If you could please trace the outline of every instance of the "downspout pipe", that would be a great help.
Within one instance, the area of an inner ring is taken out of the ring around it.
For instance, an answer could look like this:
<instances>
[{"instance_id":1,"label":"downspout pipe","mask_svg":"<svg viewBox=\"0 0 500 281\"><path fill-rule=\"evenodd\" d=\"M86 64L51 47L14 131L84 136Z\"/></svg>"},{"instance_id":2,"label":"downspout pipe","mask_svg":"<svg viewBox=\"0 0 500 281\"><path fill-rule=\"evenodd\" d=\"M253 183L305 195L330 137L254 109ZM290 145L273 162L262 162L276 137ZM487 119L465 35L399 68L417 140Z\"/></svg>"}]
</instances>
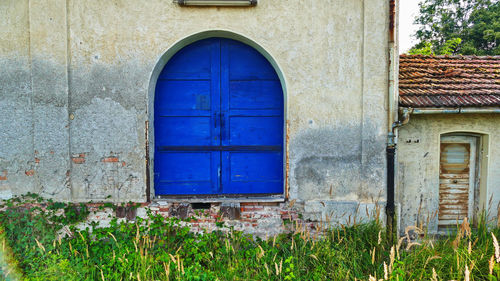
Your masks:
<instances>
[{"instance_id":1,"label":"downspout pipe","mask_svg":"<svg viewBox=\"0 0 500 281\"><path fill-rule=\"evenodd\" d=\"M389 89L388 102L388 116L387 120L388 136L386 151L387 163L387 190L386 213L387 236L392 244L393 243L395 219L394 192L394 169L395 149L396 151L395 128L399 121L393 122L398 118L394 118L397 116L396 102L398 94L398 61L399 61L397 41L397 30L398 0L388 0L389 4L389 22L388 45L389 49L388 82Z\"/></svg>"},{"instance_id":2,"label":"downspout pipe","mask_svg":"<svg viewBox=\"0 0 500 281\"><path fill-rule=\"evenodd\" d=\"M392 123L391 130L388 137L388 141L386 149L387 165L387 201L386 205L387 225L387 235L389 239L389 242L394 243L394 235L396 223L395 208L395 158L397 146L396 137L397 129L407 124L410 119L411 109L404 110L400 119L396 122Z\"/></svg>"}]
</instances>

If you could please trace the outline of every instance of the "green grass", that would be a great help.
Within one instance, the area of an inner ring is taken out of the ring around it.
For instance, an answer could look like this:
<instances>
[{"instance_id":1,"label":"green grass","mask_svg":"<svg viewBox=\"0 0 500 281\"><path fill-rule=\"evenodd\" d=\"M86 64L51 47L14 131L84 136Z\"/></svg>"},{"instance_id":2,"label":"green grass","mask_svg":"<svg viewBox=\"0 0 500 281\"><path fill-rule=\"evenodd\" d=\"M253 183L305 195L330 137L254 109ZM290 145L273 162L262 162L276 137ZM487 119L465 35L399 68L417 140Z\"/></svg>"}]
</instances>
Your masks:
<instances>
[{"instance_id":1,"label":"green grass","mask_svg":"<svg viewBox=\"0 0 500 281\"><path fill-rule=\"evenodd\" d=\"M145 219L138 218L135 223L118 223L115 219L109 227L99 227L93 224L92 229L78 231L72 226L87 216L88 212L83 205L72 205L44 201L36 196L30 195L21 199L14 199L6 202L6 209L0 213L0 222L5 229L4 236L8 241L25 280L367 280L372 276L377 280L386 278L390 280L465 280L466 265L469 271L469 280L500 280L500 264L494 262L491 275L489 261L495 254L491 232L500 237L498 228L488 230L483 223L469 234L466 226L446 239L435 240L425 237L419 241L420 245L407 243L407 239L401 238L398 244L392 245L387 242L384 229L376 222L337 228L325 232L322 238L311 239L312 234L299 227L295 232L270 238L266 241L235 231L225 233L218 231L202 235L190 232L189 228L180 226L179 221L151 214ZM73 237L58 238L57 232L65 225L70 225ZM40 207L28 208L23 207L26 202L36 202L45 206L43 212Z\"/></svg>"}]
</instances>

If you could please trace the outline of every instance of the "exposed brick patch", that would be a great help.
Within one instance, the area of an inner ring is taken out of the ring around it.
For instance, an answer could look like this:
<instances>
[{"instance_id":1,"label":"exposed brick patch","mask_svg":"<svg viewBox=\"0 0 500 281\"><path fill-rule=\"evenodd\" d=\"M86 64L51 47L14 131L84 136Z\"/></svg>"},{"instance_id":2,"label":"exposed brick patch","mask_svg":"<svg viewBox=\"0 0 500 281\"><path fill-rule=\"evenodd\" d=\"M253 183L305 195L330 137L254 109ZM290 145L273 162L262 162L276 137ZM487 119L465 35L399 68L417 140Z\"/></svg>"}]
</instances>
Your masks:
<instances>
[{"instance_id":1,"label":"exposed brick patch","mask_svg":"<svg viewBox=\"0 0 500 281\"><path fill-rule=\"evenodd\" d=\"M77 164L81 164L85 163L85 158L79 157L75 157L77 158L72 158L73 163Z\"/></svg>"},{"instance_id":2,"label":"exposed brick patch","mask_svg":"<svg viewBox=\"0 0 500 281\"><path fill-rule=\"evenodd\" d=\"M0 176L0 180L7 180L7 172L8 171L4 170L3 169L2 176Z\"/></svg>"},{"instance_id":3,"label":"exposed brick patch","mask_svg":"<svg viewBox=\"0 0 500 281\"><path fill-rule=\"evenodd\" d=\"M33 176L35 172L33 169L29 169L31 170L26 170L25 173L27 176Z\"/></svg>"},{"instance_id":4,"label":"exposed brick patch","mask_svg":"<svg viewBox=\"0 0 500 281\"><path fill-rule=\"evenodd\" d=\"M85 153L80 153L76 154L73 154L72 157L72 162L76 164L81 164L85 163L85 159L86 155Z\"/></svg>"},{"instance_id":5,"label":"exposed brick patch","mask_svg":"<svg viewBox=\"0 0 500 281\"><path fill-rule=\"evenodd\" d=\"M110 163L115 163L119 162L119 161L118 157L112 156L108 157L105 157L101 159L101 162Z\"/></svg>"},{"instance_id":6,"label":"exposed brick patch","mask_svg":"<svg viewBox=\"0 0 500 281\"><path fill-rule=\"evenodd\" d=\"M121 162L123 168L124 167L126 166L126 162L124 161Z\"/></svg>"},{"instance_id":7,"label":"exposed brick patch","mask_svg":"<svg viewBox=\"0 0 500 281\"><path fill-rule=\"evenodd\" d=\"M39 158L35 158L35 163L38 164L40 163L40 159Z\"/></svg>"},{"instance_id":8,"label":"exposed brick patch","mask_svg":"<svg viewBox=\"0 0 500 281\"><path fill-rule=\"evenodd\" d=\"M297 211L284 204L266 206L256 211L249 211L240 214L240 217L235 217L231 218L224 215L224 207L237 208L234 210L242 210L235 204L211 204L210 209L202 210L192 209L191 204L179 203L156 204L152 206L148 202L144 203L126 204L111 208L104 203L85 203L91 213L88 222L93 221L98 221L105 225L110 222L114 215L122 220L134 220L138 217L145 217L148 210L165 217L175 217L183 219L180 224L190 227L193 232L210 232L216 230L227 231L232 228L256 235L262 238L268 238L280 233L289 232L303 233L310 232L310 235L317 236L325 229L325 225L321 222L317 221L307 221L299 218ZM38 206L43 210L47 208L46 204L38 204L25 204L26 208ZM245 207L258 206L259 203L247 204Z\"/></svg>"},{"instance_id":9,"label":"exposed brick patch","mask_svg":"<svg viewBox=\"0 0 500 281\"><path fill-rule=\"evenodd\" d=\"M280 203L278 202L261 202L257 204L260 206L279 206Z\"/></svg>"},{"instance_id":10,"label":"exposed brick patch","mask_svg":"<svg viewBox=\"0 0 500 281\"><path fill-rule=\"evenodd\" d=\"M264 206L260 206L256 205L250 206L249 205L241 207L241 212L252 212L257 211L264 210Z\"/></svg>"}]
</instances>

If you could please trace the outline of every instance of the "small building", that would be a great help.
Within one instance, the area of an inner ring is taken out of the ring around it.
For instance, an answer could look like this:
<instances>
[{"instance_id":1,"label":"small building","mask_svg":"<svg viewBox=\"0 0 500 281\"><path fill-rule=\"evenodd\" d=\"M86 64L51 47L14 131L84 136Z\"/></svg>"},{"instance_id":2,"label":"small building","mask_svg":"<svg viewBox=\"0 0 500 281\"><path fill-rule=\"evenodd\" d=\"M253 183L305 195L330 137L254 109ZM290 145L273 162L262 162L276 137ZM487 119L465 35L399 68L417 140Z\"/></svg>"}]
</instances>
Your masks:
<instances>
[{"instance_id":1,"label":"small building","mask_svg":"<svg viewBox=\"0 0 500 281\"><path fill-rule=\"evenodd\" d=\"M426 225L431 232L445 231L447 227L454 226L467 217L473 224L477 224L483 211L487 214L488 219L497 219L500 199L500 57L401 55L400 59L399 82L399 101L400 111L404 117L403 123L409 122L400 128L398 143L398 184L396 197L399 204L401 230L410 225Z\"/></svg>"}]
</instances>

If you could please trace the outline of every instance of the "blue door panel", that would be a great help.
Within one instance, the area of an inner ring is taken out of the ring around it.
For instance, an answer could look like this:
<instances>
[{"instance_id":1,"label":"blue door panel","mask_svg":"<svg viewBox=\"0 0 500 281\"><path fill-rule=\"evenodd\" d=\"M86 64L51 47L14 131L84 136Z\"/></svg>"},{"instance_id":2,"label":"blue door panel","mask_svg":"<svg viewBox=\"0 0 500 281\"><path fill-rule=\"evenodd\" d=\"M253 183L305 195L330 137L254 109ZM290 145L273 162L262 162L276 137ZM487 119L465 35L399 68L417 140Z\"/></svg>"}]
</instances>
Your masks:
<instances>
[{"instance_id":1,"label":"blue door panel","mask_svg":"<svg viewBox=\"0 0 500 281\"><path fill-rule=\"evenodd\" d=\"M211 129L212 129L210 116L205 117L201 116L192 117L180 116L175 117L157 117L156 126L166 128L160 131L159 130L155 136L156 146L164 147L165 146L190 146L211 145L212 138L211 137Z\"/></svg>"},{"instance_id":2,"label":"blue door panel","mask_svg":"<svg viewBox=\"0 0 500 281\"><path fill-rule=\"evenodd\" d=\"M223 163L228 163L223 168L223 188L222 192L225 194L278 194L283 192L283 168L281 165L283 162L283 154L280 152L223 152Z\"/></svg>"},{"instance_id":3,"label":"blue door panel","mask_svg":"<svg viewBox=\"0 0 500 281\"><path fill-rule=\"evenodd\" d=\"M229 152L229 163L231 168L229 172L230 180L233 182L281 182L281 174L282 168L280 164L282 160L282 154L279 152Z\"/></svg>"},{"instance_id":4,"label":"blue door panel","mask_svg":"<svg viewBox=\"0 0 500 281\"><path fill-rule=\"evenodd\" d=\"M253 80L251 81L230 81L229 105L230 109L250 109L254 110L277 109L282 110L282 97L275 94L281 92L281 85L279 80Z\"/></svg>"},{"instance_id":5,"label":"blue door panel","mask_svg":"<svg viewBox=\"0 0 500 281\"><path fill-rule=\"evenodd\" d=\"M166 172L162 173L162 177L160 177L160 181L169 182L211 182L211 152L165 152L158 155L159 156L158 163L164 167ZM176 162L170 161L171 158L176 158Z\"/></svg>"},{"instance_id":6,"label":"blue door panel","mask_svg":"<svg viewBox=\"0 0 500 281\"><path fill-rule=\"evenodd\" d=\"M166 79L191 79L194 77L206 77L210 79L212 71L213 61L214 57L210 55L219 48L212 40L201 40L187 46L182 49L172 57L162 71L159 77L159 80Z\"/></svg>"},{"instance_id":7,"label":"blue door panel","mask_svg":"<svg viewBox=\"0 0 500 281\"><path fill-rule=\"evenodd\" d=\"M266 58L261 55L258 51L242 43L234 41L224 40L223 44L227 45L228 68L229 72L229 79L232 80L280 80L279 79L274 69Z\"/></svg>"},{"instance_id":8,"label":"blue door panel","mask_svg":"<svg viewBox=\"0 0 500 281\"><path fill-rule=\"evenodd\" d=\"M214 164L216 165L220 161L220 157L219 153L205 152L165 152L165 153L156 153L155 164L160 166L164 171L155 179L156 183L155 188L157 194L167 195L186 194L214 194L217 190L217 174L213 173Z\"/></svg>"},{"instance_id":9,"label":"blue door panel","mask_svg":"<svg viewBox=\"0 0 500 281\"><path fill-rule=\"evenodd\" d=\"M211 85L210 81L170 80L163 80L157 82L157 90L159 94L157 95L158 103L157 103L159 107L154 109L161 111L158 115L171 114L169 111L179 112L179 110L196 110L211 111Z\"/></svg>"},{"instance_id":10,"label":"blue door panel","mask_svg":"<svg viewBox=\"0 0 500 281\"><path fill-rule=\"evenodd\" d=\"M216 38L208 38L194 43L182 49L171 58L160 75L157 83L155 103L155 190L157 195L232 194L271 194L283 192L283 95L280 81L272 66L262 55L252 48L235 40Z\"/></svg>"},{"instance_id":11,"label":"blue door panel","mask_svg":"<svg viewBox=\"0 0 500 281\"><path fill-rule=\"evenodd\" d=\"M250 145L263 146L281 146L283 141L281 128L283 121L281 116L267 117L269 116L232 116L229 120L229 145L239 145L246 146Z\"/></svg>"}]
</instances>

